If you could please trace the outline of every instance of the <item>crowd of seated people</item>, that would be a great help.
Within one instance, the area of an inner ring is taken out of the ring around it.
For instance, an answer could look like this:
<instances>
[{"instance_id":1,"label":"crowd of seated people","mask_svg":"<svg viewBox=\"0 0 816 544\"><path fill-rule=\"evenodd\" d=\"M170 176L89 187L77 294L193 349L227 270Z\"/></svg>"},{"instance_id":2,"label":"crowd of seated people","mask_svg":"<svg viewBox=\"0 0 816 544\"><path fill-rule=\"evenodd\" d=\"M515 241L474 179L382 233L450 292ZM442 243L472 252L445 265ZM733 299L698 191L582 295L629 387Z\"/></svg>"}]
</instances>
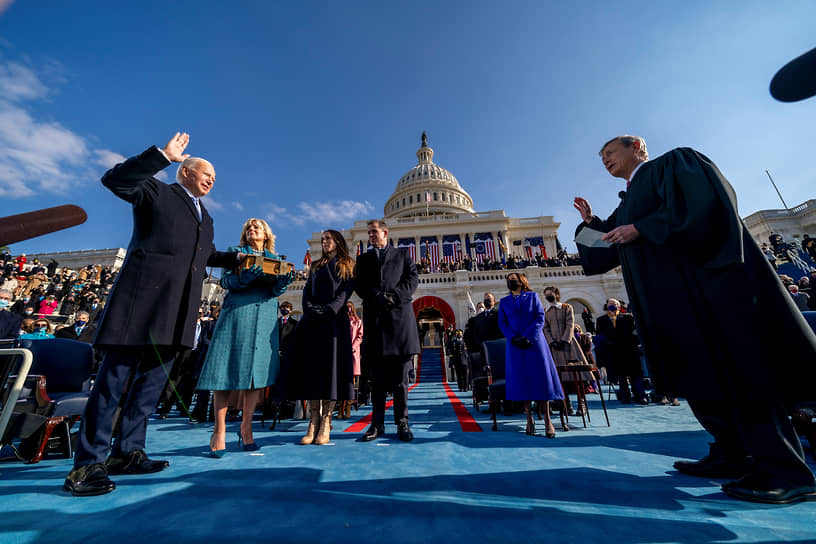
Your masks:
<instances>
[{"instance_id":1,"label":"crowd of seated people","mask_svg":"<svg viewBox=\"0 0 816 544\"><path fill-rule=\"evenodd\" d=\"M94 329L101 315L107 297L117 275L110 266L103 266L93 263L73 271L65 267L59 270L57 261L52 260L46 266L37 259L28 259L25 254L14 256L7 250L0 254L0 290L9 292L9 301L0 310L9 313L4 322L15 319L20 328L15 331L3 329L3 339L16 339L22 336L43 338L64 337L72 338L88 343L92 342ZM59 334L62 329L67 330Z\"/></svg>"},{"instance_id":2,"label":"crowd of seated people","mask_svg":"<svg viewBox=\"0 0 816 544\"><path fill-rule=\"evenodd\" d=\"M540 254L530 258L511 256L501 260L495 260L486 257L482 259L472 259L466 256L460 260L452 262L441 262L437 265L433 264L426 258L422 258L417 265L418 274L443 273L454 272L458 270L481 271L523 269L527 267L552 267L575 266L580 265L580 260L577 254L572 255L560 250L558 256L547 258Z\"/></svg>"}]
</instances>

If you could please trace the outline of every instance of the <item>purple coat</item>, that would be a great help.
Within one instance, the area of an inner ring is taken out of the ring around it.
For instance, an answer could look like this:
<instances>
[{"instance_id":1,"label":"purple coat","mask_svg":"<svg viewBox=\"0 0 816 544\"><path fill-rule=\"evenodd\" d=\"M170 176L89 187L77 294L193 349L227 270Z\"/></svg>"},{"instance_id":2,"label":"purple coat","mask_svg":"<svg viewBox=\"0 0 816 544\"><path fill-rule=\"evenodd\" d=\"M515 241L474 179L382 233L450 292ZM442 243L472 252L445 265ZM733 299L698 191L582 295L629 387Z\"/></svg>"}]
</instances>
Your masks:
<instances>
[{"instance_id":1,"label":"purple coat","mask_svg":"<svg viewBox=\"0 0 816 544\"><path fill-rule=\"evenodd\" d=\"M507 339L505 360L506 392L506 399L519 401L563 399L564 395L552 356L542 330L545 319L545 311L536 292L522 292L519 296L510 295L500 300L498 325ZM523 336L533 343L528 348L522 349L511 344L510 339L518 335Z\"/></svg>"}]
</instances>

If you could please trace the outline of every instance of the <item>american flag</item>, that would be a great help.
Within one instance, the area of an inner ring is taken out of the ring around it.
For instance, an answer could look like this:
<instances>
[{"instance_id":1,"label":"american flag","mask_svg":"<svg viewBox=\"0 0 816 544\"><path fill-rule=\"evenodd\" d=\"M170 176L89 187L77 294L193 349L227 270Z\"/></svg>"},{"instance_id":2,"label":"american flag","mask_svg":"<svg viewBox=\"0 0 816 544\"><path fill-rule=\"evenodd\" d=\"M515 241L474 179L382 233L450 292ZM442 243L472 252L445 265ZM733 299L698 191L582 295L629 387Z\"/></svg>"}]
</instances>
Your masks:
<instances>
[{"instance_id":1,"label":"american flag","mask_svg":"<svg viewBox=\"0 0 816 544\"><path fill-rule=\"evenodd\" d=\"M307 267L311 265L312 261L309 248L308 250L307 248L303 262L303 264Z\"/></svg>"},{"instance_id":2,"label":"american flag","mask_svg":"<svg viewBox=\"0 0 816 544\"><path fill-rule=\"evenodd\" d=\"M417 256L416 247L414 239L407 238L409 239L399 239L397 245L398 248L403 248L407 249L411 258L414 263L417 263Z\"/></svg>"},{"instance_id":3,"label":"american flag","mask_svg":"<svg viewBox=\"0 0 816 544\"><path fill-rule=\"evenodd\" d=\"M458 237L452 240L443 239L443 261L449 263L459 262L461 255L461 243Z\"/></svg>"}]
</instances>

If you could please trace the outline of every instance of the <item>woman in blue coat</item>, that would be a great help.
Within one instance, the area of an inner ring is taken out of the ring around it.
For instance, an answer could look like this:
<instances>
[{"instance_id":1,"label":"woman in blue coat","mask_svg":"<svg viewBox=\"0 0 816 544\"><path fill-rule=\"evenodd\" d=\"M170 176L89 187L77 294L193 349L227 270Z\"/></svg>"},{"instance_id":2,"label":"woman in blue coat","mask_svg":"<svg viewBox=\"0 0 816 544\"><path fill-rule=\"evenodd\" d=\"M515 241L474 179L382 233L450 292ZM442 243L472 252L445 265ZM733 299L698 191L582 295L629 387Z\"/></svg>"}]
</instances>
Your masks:
<instances>
[{"instance_id":1,"label":"woman in blue coat","mask_svg":"<svg viewBox=\"0 0 816 544\"><path fill-rule=\"evenodd\" d=\"M500 300L498 325L507 339L505 360L506 396L508 400L523 401L527 422L526 434L535 435L535 426L531 409L531 400L545 401L544 412L547 438L555 438L555 431L550 418L549 401L563 399L564 395L551 353L543 333L543 326L545 319L545 311L536 292L531 291L525 275L513 271L506 279L510 295Z\"/></svg>"},{"instance_id":2,"label":"woman in blue coat","mask_svg":"<svg viewBox=\"0 0 816 544\"><path fill-rule=\"evenodd\" d=\"M250 452L257 449L252 434L252 417L263 389L276 383L280 367L278 344L278 298L293 280L293 275L272 276L263 274L260 267L255 266L237 273L231 270L225 270L220 283L228 292L220 313L196 389L214 391L215 424L210 446L212 457L222 457L226 450L226 415L228 406L236 406L242 409L242 422L238 438L244 449ZM274 236L265 220L251 218L244 224L239 247L229 249L252 255L279 258L274 252Z\"/></svg>"}]
</instances>

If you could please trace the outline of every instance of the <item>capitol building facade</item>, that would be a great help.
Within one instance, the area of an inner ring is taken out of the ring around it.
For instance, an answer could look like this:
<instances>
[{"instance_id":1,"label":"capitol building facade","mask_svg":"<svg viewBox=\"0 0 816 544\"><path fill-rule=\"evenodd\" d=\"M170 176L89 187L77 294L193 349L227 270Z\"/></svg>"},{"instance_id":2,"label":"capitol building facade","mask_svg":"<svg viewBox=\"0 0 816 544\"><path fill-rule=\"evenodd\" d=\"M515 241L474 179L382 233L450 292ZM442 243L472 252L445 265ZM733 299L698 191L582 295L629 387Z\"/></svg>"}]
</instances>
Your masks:
<instances>
[{"instance_id":1,"label":"capitol building facade","mask_svg":"<svg viewBox=\"0 0 816 544\"><path fill-rule=\"evenodd\" d=\"M560 225L550 216L522 218L509 217L503 210L477 212L471 197L451 172L433 162L434 153L423 132L422 147L416 152L418 163L399 178L393 193L385 203L382 217L387 225L390 245L407 250L416 263L423 259L432 272L420 274L418 287L413 302L415 314L419 320L462 328L472 313L471 301L480 302L485 292L493 292L498 300L507 294L505 280L508 270L457 270L445 273L442 263L462 260L467 254L473 261L506 259L511 256L522 260L537 256L554 257L557 253L557 232ZM619 269L600 276L585 277L580 266L536 267L520 269L527 277L531 287L541 295L546 286L555 285L561 290L562 300L575 306L576 319L585 306L597 317L601 312L606 299L610 297L628 300ZM367 219L356 221L351 227L342 231L352 255L366 251L368 246ZM300 311L304 280L292 284L279 300L292 302L296 313ZM308 241L310 252L315 258L321 254L321 232L315 232ZM359 310L362 301L354 294L352 301Z\"/></svg>"}]
</instances>

